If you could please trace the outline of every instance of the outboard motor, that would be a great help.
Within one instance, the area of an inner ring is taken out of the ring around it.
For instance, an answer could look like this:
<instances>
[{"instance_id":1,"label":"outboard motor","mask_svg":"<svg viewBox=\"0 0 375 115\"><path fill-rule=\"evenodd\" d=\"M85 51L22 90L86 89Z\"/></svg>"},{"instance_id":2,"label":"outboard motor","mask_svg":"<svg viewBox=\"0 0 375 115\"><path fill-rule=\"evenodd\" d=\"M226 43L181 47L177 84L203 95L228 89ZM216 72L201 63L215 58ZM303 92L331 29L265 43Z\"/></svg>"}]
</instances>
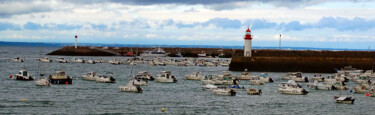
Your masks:
<instances>
[{"instance_id":1,"label":"outboard motor","mask_svg":"<svg viewBox=\"0 0 375 115\"><path fill-rule=\"evenodd\" d=\"M307 95L308 93L304 88L302 91L303 95Z\"/></svg>"},{"instance_id":2,"label":"outboard motor","mask_svg":"<svg viewBox=\"0 0 375 115\"><path fill-rule=\"evenodd\" d=\"M274 82L272 78L269 78L269 82L272 83Z\"/></svg>"},{"instance_id":3,"label":"outboard motor","mask_svg":"<svg viewBox=\"0 0 375 115\"><path fill-rule=\"evenodd\" d=\"M177 82L177 79L173 76L172 76L174 84L175 83Z\"/></svg>"},{"instance_id":4,"label":"outboard motor","mask_svg":"<svg viewBox=\"0 0 375 115\"><path fill-rule=\"evenodd\" d=\"M305 82L309 82L309 81L307 77L305 77Z\"/></svg>"},{"instance_id":5,"label":"outboard motor","mask_svg":"<svg viewBox=\"0 0 375 115\"><path fill-rule=\"evenodd\" d=\"M142 88L140 86L136 86L137 90L138 93L142 93Z\"/></svg>"},{"instance_id":6,"label":"outboard motor","mask_svg":"<svg viewBox=\"0 0 375 115\"><path fill-rule=\"evenodd\" d=\"M238 79L237 78L233 80L233 84L236 85L238 85Z\"/></svg>"},{"instance_id":7,"label":"outboard motor","mask_svg":"<svg viewBox=\"0 0 375 115\"><path fill-rule=\"evenodd\" d=\"M331 88L331 90L336 90L335 86L332 85Z\"/></svg>"},{"instance_id":8,"label":"outboard motor","mask_svg":"<svg viewBox=\"0 0 375 115\"><path fill-rule=\"evenodd\" d=\"M116 80L112 77L110 77L110 81L114 83L115 81Z\"/></svg>"},{"instance_id":9,"label":"outboard motor","mask_svg":"<svg viewBox=\"0 0 375 115\"><path fill-rule=\"evenodd\" d=\"M260 89L258 91L260 96L262 94L262 90Z\"/></svg>"},{"instance_id":10,"label":"outboard motor","mask_svg":"<svg viewBox=\"0 0 375 115\"><path fill-rule=\"evenodd\" d=\"M153 81L154 80L154 76L153 78L151 75L149 80Z\"/></svg>"},{"instance_id":11,"label":"outboard motor","mask_svg":"<svg viewBox=\"0 0 375 115\"><path fill-rule=\"evenodd\" d=\"M323 83L325 80L324 76L322 79Z\"/></svg>"},{"instance_id":12,"label":"outboard motor","mask_svg":"<svg viewBox=\"0 0 375 115\"><path fill-rule=\"evenodd\" d=\"M236 94L236 93L232 88L230 91L230 95L233 96L237 95Z\"/></svg>"}]
</instances>

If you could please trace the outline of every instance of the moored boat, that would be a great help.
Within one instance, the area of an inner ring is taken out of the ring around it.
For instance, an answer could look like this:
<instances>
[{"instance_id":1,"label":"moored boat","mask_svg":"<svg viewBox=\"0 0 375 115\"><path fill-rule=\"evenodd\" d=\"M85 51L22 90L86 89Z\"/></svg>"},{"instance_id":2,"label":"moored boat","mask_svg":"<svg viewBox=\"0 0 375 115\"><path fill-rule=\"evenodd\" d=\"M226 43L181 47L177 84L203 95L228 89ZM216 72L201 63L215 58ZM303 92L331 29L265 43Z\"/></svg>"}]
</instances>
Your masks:
<instances>
[{"instance_id":1,"label":"moored boat","mask_svg":"<svg viewBox=\"0 0 375 115\"><path fill-rule=\"evenodd\" d=\"M20 70L18 74L15 74L16 80L20 80L27 81L34 80L34 76L33 78L30 74L29 76L29 72L26 70L21 70L21 72Z\"/></svg>"},{"instance_id":2,"label":"moored boat","mask_svg":"<svg viewBox=\"0 0 375 115\"><path fill-rule=\"evenodd\" d=\"M175 83L177 82L177 78L176 77L172 75L171 71L162 71L161 73L160 71L160 75L159 73L156 78L155 78L157 82L168 83Z\"/></svg>"},{"instance_id":3,"label":"moored boat","mask_svg":"<svg viewBox=\"0 0 375 115\"><path fill-rule=\"evenodd\" d=\"M293 80L289 80L286 84L285 82L279 85L279 92L283 93L281 94L286 94L301 95L306 95L309 93L306 90L301 87L301 85L300 85L294 81Z\"/></svg>"},{"instance_id":4,"label":"moored boat","mask_svg":"<svg viewBox=\"0 0 375 115\"><path fill-rule=\"evenodd\" d=\"M68 76L67 76L65 71L56 71L55 73L49 76L50 82L53 84L72 84L72 78Z\"/></svg>"},{"instance_id":5,"label":"moored boat","mask_svg":"<svg viewBox=\"0 0 375 115\"><path fill-rule=\"evenodd\" d=\"M42 78L40 79L39 79L35 81L35 85L40 86L50 86L51 85L50 81L46 78Z\"/></svg>"},{"instance_id":6,"label":"moored boat","mask_svg":"<svg viewBox=\"0 0 375 115\"><path fill-rule=\"evenodd\" d=\"M200 75L200 72L193 72L193 73L185 76L186 78L186 80L200 80L204 79L204 76Z\"/></svg>"}]
</instances>

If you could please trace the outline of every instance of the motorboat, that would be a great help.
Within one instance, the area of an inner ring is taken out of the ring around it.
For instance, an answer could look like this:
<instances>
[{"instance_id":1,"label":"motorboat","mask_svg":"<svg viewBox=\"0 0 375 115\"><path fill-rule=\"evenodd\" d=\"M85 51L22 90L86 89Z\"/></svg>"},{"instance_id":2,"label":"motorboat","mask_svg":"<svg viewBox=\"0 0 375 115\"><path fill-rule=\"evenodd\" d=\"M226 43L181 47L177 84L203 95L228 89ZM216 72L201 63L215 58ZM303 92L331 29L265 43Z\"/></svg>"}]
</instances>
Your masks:
<instances>
[{"instance_id":1,"label":"motorboat","mask_svg":"<svg viewBox=\"0 0 375 115\"><path fill-rule=\"evenodd\" d=\"M349 89L346 85L345 83L341 82L336 82L332 85L336 88L334 89L343 90L348 90Z\"/></svg>"},{"instance_id":2,"label":"motorboat","mask_svg":"<svg viewBox=\"0 0 375 115\"><path fill-rule=\"evenodd\" d=\"M116 80L111 76L103 75L98 77L97 77L95 81L103 83L116 83Z\"/></svg>"},{"instance_id":3,"label":"motorboat","mask_svg":"<svg viewBox=\"0 0 375 115\"><path fill-rule=\"evenodd\" d=\"M218 87L212 84L205 84L207 85L202 85L202 89L204 90L209 89L214 89L218 88Z\"/></svg>"},{"instance_id":4,"label":"motorboat","mask_svg":"<svg viewBox=\"0 0 375 115\"><path fill-rule=\"evenodd\" d=\"M217 89L212 89L211 92L217 95L221 95L234 96L236 95L236 91L232 89L224 88L215 88Z\"/></svg>"},{"instance_id":5,"label":"motorboat","mask_svg":"<svg viewBox=\"0 0 375 115\"><path fill-rule=\"evenodd\" d=\"M140 54L140 56L145 57L164 57L168 56L169 53L167 53L159 47L153 50L144 51L144 52Z\"/></svg>"},{"instance_id":6,"label":"motorboat","mask_svg":"<svg viewBox=\"0 0 375 115\"><path fill-rule=\"evenodd\" d=\"M357 93L361 94L370 92L371 89L375 89L374 85L375 87L374 83L370 83L372 84L361 84L363 85L353 87L355 93Z\"/></svg>"},{"instance_id":7,"label":"motorboat","mask_svg":"<svg viewBox=\"0 0 375 115\"><path fill-rule=\"evenodd\" d=\"M39 79L35 81L35 85L40 86L50 86L51 85L50 80L49 80L46 78L43 78Z\"/></svg>"},{"instance_id":8,"label":"motorboat","mask_svg":"<svg viewBox=\"0 0 375 115\"><path fill-rule=\"evenodd\" d=\"M248 89L247 92L247 94L254 95L261 95L262 93L261 89L258 90L254 89Z\"/></svg>"},{"instance_id":9,"label":"motorboat","mask_svg":"<svg viewBox=\"0 0 375 115\"><path fill-rule=\"evenodd\" d=\"M251 76L247 70L246 68L245 71L241 73L241 75L234 77L237 78L239 80L249 80L257 76L252 75Z\"/></svg>"},{"instance_id":10,"label":"motorboat","mask_svg":"<svg viewBox=\"0 0 375 115\"><path fill-rule=\"evenodd\" d=\"M362 76L361 74L357 80L354 81L358 84L364 84L371 83L370 77L368 75L362 74Z\"/></svg>"},{"instance_id":11,"label":"motorboat","mask_svg":"<svg viewBox=\"0 0 375 115\"><path fill-rule=\"evenodd\" d=\"M140 79L133 79L130 81L134 84L132 85L139 86L147 86L148 85L148 81L147 81Z\"/></svg>"},{"instance_id":12,"label":"motorboat","mask_svg":"<svg viewBox=\"0 0 375 115\"><path fill-rule=\"evenodd\" d=\"M223 71L223 73L217 76L218 77L212 79L213 82L214 80L214 85L235 85L239 83L239 80L235 78L233 80L233 77L232 77L230 72L226 71Z\"/></svg>"},{"instance_id":13,"label":"motorboat","mask_svg":"<svg viewBox=\"0 0 375 115\"><path fill-rule=\"evenodd\" d=\"M292 80L289 80L286 84L285 82L279 85L279 90L278 88L279 92L281 92L282 94L286 94L301 95L306 95L309 93L306 90L301 87L301 85Z\"/></svg>"},{"instance_id":14,"label":"motorboat","mask_svg":"<svg viewBox=\"0 0 375 115\"><path fill-rule=\"evenodd\" d=\"M204 77L205 78L201 80L201 84L203 85L214 84L215 82L214 83L212 75L207 75Z\"/></svg>"},{"instance_id":15,"label":"motorboat","mask_svg":"<svg viewBox=\"0 0 375 115\"><path fill-rule=\"evenodd\" d=\"M39 61L42 62L49 62L47 63L52 62L54 62L52 60L47 57L42 57L44 58L40 58Z\"/></svg>"},{"instance_id":16,"label":"motorboat","mask_svg":"<svg viewBox=\"0 0 375 115\"><path fill-rule=\"evenodd\" d=\"M141 72L137 72L139 73L134 76L133 77L137 79L147 80L148 81L153 81L154 79L154 77L147 73L149 72L146 71L139 71Z\"/></svg>"},{"instance_id":17,"label":"motorboat","mask_svg":"<svg viewBox=\"0 0 375 115\"><path fill-rule=\"evenodd\" d=\"M102 58L95 60L95 63L103 63L107 62L103 59Z\"/></svg>"},{"instance_id":18,"label":"motorboat","mask_svg":"<svg viewBox=\"0 0 375 115\"><path fill-rule=\"evenodd\" d=\"M21 70L21 72L20 70L18 74L15 74L16 80L20 80L27 81L34 80L34 76L33 78L30 74L29 76L29 72L26 70Z\"/></svg>"},{"instance_id":19,"label":"motorboat","mask_svg":"<svg viewBox=\"0 0 375 115\"><path fill-rule=\"evenodd\" d=\"M204 76L200 75L200 72L193 72L192 74L184 76L186 77L186 80L200 80L204 79Z\"/></svg>"},{"instance_id":20,"label":"motorboat","mask_svg":"<svg viewBox=\"0 0 375 115\"><path fill-rule=\"evenodd\" d=\"M96 62L95 61L90 59L90 60L87 61L87 63L91 64L95 64Z\"/></svg>"},{"instance_id":21,"label":"motorboat","mask_svg":"<svg viewBox=\"0 0 375 115\"><path fill-rule=\"evenodd\" d=\"M354 104L355 99L351 97L341 96L334 96L335 102L337 103L350 104Z\"/></svg>"},{"instance_id":22,"label":"motorboat","mask_svg":"<svg viewBox=\"0 0 375 115\"><path fill-rule=\"evenodd\" d=\"M121 64L121 61L116 59L114 59L107 62L114 65L118 65Z\"/></svg>"},{"instance_id":23,"label":"motorboat","mask_svg":"<svg viewBox=\"0 0 375 115\"><path fill-rule=\"evenodd\" d=\"M24 62L24 60L19 57L16 57L12 59L14 63L15 62Z\"/></svg>"},{"instance_id":24,"label":"motorboat","mask_svg":"<svg viewBox=\"0 0 375 115\"><path fill-rule=\"evenodd\" d=\"M68 61L61 57L57 57L59 58L56 58L56 62L61 63L68 63Z\"/></svg>"},{"instance_id":25,"label":"motorboat","mask_svg":"<svg viewBox=\"0 0 375 115\"><path fill-rule=\"evenodd\" d=\"M198 57L206 57L207 56L206 52L205 54L203 50L202 53L198 54L197 53Z\"/></svg>"},{"instance_id":26,"label":"motorboat","mask_svg":"<svg viewBox=\"0 0 375 115\"><path fill-rule=\"evenodd\" d=\"M320 75L322 74L316 74L311 78L311 82L312 81L324 82L324 80L325 78Z\"/></svg>"},{"instance_id":27,"label":"motorboat","mask_svg":"<svg viewBox=\"0 0 375 115\"><path fill-rule=\"evenodd\" d=\"M65 71L56 71L55 73L49 76L50 82L53 84L72 84L72 78L68 76L67 76Z\"/></svg>"},{"instance_id":28,"label":"motorboat","mask_svg":"<svg viewBox=\"0 0 375 115\"><path fill-rule=\"evenodd\" d=\"M261 77L255 77L251 79L250 82L251 85L263 85L266 83L259 78Z\"/></svg>"},{"instance_id":29,"label":"motorboat","mask_svg":"<svg viewBox=\"0 0 375 115\"><path fill-rule=\"evenodd\" d=\"M326 82L321 83L320 84L318 80L315 80L314 83L306 83L307 87L311 89L322 90L335 90L336 89L332 84L324 83Z\"/></svg>"},{"instance_id":30,"label":"motorboat","mask_svg":"<svg viewBox=\"0 0 375 115\"><path fill-rule=\"evenodd\" d=\"M120 87L120 91L125 92L129 92L142 93L143 89L139 86L134 85L132 82L128 82L125 86L120 86L119 89Z\"/></svg>"},{"instance_id":31,"label":"motorboat","mask_svg":"<svg viewBox=\"0 0 375 115\"><path fill-rule=\"evenodd\" d=\"M302 76L302 72L290 72L286 75L282 76L282 79L285 80L292 80L296 82L308 82L308 78L304 76Z\"/></svg>"},{"instance_id":32,"label":"motorboat","mask_svg":"<svg viewBox=\"0 0 375 115\"><path fill-rule=\"evenodd\" d=\"M82 59L76 58L72 58L72 62L77 63L84 63L86 62Z\"/></svg>"},{"instance_id":33,"label":"motorboat","mask_svg":"<svg viewBox=\"0 0 375 115\"><path fill-rule=\"evenodd\" d=\"M155 78L157 82L168 83L175 83L177 82L177 78L171 74L171 71L161 71L160 74L158 74L156 78Z\"/></svg>"},{"instance_id":34,"label":"motorboat","mask_svg":"<svg viewBox=\"0 0 375 115\"><path fill-rule=\"evenodd\" d=\"M99 78L99 76L97 76L96 72L89 72L84 75L82 75L82 78L83 80L96 81L97 78Z\"/></svg>"},{"instance_id":35,"label":"motorboat","mask_svg":"<svg viewBox=\"0 0 375 115\"><path fill-rule=\"evenodd\" d=\"M325 78L327 79L324 79L324 82L326 82L330 84L333 84L337 82L338 81L344 82L348 82L349 81L346 77L342 76L340 76L342 75L337 73L334 75L330 75Z\"/></svg>"},{"instance_id":36,"label":"motorboat","mask_svg":"<svg viewBox=\"0 0 375 115\"><path fill-rule=\"evenodd\" d=\"M268 78L268 73L260 73L259 78L260 76L260 80L266 83L273 83L273 79L269 77Z\"/></svg>"}]
</instances>

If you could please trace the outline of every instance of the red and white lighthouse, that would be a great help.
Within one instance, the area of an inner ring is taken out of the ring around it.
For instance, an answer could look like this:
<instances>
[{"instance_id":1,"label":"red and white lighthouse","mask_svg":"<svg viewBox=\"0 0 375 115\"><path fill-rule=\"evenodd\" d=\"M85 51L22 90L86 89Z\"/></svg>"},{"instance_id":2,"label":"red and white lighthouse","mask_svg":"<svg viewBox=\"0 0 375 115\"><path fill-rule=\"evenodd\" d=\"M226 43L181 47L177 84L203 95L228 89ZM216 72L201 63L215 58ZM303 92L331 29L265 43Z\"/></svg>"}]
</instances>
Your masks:
<instances>
[{"instance_id":1,"label":"red and white lighthouse","mask_svg":"<svg viewBox=\"0 0 375 115\"><path fill-rule=\"evenodd\" d=\"M246 33L244 37L245 42L244 49L244 57L251 57L251 42L252 38L251 34L251 30L248 28L246 31Z\"/></svg>"}]
</instances>

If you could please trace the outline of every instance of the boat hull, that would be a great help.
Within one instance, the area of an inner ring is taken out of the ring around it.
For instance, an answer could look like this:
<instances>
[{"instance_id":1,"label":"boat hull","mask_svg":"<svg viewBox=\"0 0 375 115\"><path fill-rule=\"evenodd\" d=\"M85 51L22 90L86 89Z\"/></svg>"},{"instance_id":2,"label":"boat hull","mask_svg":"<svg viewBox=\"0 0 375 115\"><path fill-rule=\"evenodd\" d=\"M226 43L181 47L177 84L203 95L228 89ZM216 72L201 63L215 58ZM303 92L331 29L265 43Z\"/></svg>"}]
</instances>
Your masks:
<instances>
[{"instance_id":1,"label":"boat hull","mask_svg":"<svg viewBox=\"0 0 375 115\"><path fill-rule=\"evenodd\" d=\"M50 83L55 84L72 84L72 79L50 79Z\"/></svg>"}]
</instances>

